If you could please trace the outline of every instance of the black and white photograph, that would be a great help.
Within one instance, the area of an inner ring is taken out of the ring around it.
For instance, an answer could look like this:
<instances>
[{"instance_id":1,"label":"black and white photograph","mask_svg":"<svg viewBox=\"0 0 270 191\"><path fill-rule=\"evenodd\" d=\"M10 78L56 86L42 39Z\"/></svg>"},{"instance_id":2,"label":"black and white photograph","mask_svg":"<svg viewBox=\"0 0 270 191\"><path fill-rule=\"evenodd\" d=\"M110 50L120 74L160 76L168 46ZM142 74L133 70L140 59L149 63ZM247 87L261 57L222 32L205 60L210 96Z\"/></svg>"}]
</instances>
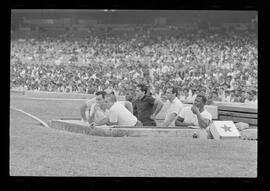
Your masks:
<instances>
[{"instance_id":1,"label":"black and white photograph","mask_svg":"<svg viewBox=\"0 0 270 191\"><path fill-rule=\"evenodd\" d=\"M181 10L113 9L11 9L10 28L10 99L9 132L9 176L32 177L139 177L208 178L214 177L223 178L258 178L258 172L258 47L258 10Z\"/></svg>"}]
</instances>

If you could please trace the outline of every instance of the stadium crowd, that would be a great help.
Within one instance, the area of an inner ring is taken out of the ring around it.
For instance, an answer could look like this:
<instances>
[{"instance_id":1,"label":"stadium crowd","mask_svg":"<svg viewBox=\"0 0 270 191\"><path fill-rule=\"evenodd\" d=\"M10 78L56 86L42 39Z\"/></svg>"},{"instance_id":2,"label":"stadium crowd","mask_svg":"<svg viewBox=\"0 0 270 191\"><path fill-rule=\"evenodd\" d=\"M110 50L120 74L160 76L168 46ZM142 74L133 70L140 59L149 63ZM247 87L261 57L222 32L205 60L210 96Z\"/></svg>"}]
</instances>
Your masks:
<instances>
[{"instance_id":1,"label":"stadium crowd","mask_svg":"<svg viewBox=\"0 0 270 191\"><path fill-rule=\"evenodd\" d=\"M121 35L117 37L109 36L90 36L86 38L71 39L64 37L42 37L31 39L11 39L10 76L10 88L22 88L31 90L69 92L92 93L102 90L110 89L120 96L135 89L136 84L143 83L148 84L154 97L161 97L167 86L173 85L179 87L179 99L184 102L193 102L198 93L204 93L208 99L210 105L213 101L257 103L257 73L258 59L257 34L248 31L241 32L231 31L214 32L194 31L187 33L180 33L176 36L154 36L149 33L137 34L130 36Z\"/></svg>"}]
</instances>

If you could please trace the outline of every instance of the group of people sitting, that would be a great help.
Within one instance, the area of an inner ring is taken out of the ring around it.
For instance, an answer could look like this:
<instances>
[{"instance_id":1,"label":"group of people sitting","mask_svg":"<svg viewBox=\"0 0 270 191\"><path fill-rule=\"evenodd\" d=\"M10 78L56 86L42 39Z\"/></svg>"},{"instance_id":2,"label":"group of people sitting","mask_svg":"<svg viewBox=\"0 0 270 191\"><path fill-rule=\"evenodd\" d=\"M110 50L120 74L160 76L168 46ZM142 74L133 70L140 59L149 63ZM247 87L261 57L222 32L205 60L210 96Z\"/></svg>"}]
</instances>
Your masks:
<instances>
[{"instance_id":1,"label":"group of people sitting","mask_svg":"<svg viewBox=\"0 0 270 191\"><path fill-rule=\"evenodd\" d=\"M205 95L201 94L197 95L192 106L188 106L184 107L183 103L178 98L178 89L174 86L168 86L166 92L162 99L154 98L148 90L147 86L143 84L138 84L136 87L136 97L130 101L126 95L126 101L117 101L117 98L114 92L108 92L102 91L96 92L96 98L89 100L80 108L81 116L83 121L88 123L92 129L96 126L108 125L109 126L124 126L128 127L135 126L141 127L146 126L177 127L175 126L199 128L204 129L209 133L209 126L212 120L212 116L204 107L207 101ZM163 107L165 100L169 102L168 108L166 112L165 118L162 124L157 124L157 116Z\"/></svg>"}]
</instances>

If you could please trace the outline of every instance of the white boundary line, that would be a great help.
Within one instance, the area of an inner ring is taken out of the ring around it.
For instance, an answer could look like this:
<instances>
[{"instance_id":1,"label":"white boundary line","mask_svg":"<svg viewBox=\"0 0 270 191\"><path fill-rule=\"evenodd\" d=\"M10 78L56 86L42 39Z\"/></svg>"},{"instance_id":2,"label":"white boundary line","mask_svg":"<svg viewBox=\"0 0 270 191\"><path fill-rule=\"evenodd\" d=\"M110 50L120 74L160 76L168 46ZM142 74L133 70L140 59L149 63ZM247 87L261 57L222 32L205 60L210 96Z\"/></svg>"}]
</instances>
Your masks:
<instances>
[{"instance_id":1,"label":"white boundary line","mask_svg":"<svg viewBox=\"0 0 270 191\"><path fill-rule=\"evenodd\" d=\"M49 128L48 124L43 121L35 116L24 111L11 106L10 107L11 109L21 112L36 120L42 124L44 126L48 128Z\"/></svg>"},{"instance_id":2,"label":"white boundary line","mask_svg":"<svg viewBox=\"0 0 270 191\"><path fill-rule=\"evenodd\" d=\"M55 101L83 101L95 99L95 97L89 99L89 98L80 99L66 98L44 98L30 97L24 97L24 99L40 100L44 100Z\"/></svg>"},{"instance_id":3,"label":"white boundary line","mask_svg":"<svg viewBox=\"0 0 270 191\"><path fill-rule=\"evenodd\" d=\"M62 98L44 98L30 97L24 97L24 99L40 100L44 100L57 101L80 101L87 100L87 98L83 99L76 99L66 98L68 99Z\"/></svg>"}]
</instances>

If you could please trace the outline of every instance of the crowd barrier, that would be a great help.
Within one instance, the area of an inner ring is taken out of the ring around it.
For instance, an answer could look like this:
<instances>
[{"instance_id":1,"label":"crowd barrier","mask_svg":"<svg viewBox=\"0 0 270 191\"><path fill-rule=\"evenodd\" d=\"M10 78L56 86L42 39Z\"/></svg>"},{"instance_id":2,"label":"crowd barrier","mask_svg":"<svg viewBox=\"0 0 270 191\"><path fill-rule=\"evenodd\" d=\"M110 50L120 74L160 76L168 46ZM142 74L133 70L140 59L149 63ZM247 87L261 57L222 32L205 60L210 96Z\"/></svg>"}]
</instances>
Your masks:
<instances>
[{"instance_id":1,"label":"crowd barrier","mask_svg":"<svg viewBox=\"0 0 270 191\"><path fill-rule=\"evenodd\" d=\"M70 120L64 119L66 120L50 120L48 124L51 128L66 131L83 134L95 136L114 137L136 137L151 136L155 137L162 136L171 137L190 138L194 138L194 133L199 134L198 138L203 139L207 139L207 136L203 134L205 134L205 130L201 129L194 129L186 127L159 127L145 126L141 127L119 126L97 126L93 128L89 127L89 124L80 120ZM257 138L257 129L247 129L240 132L241 136L237 138L250 138L256 140Z\"/></svg>"},{"instance_id":2,"label":"crowd barrier","mask_svg":"<svg viewBox=\"0 0 270 191\"><path fill-rule=\"evenodd\" d=\"M234 103L222 102L215 102L215 104L213 105L206 105L205 107L207 111L211 113L213 120L230 120L234 122L242 122L247 123L253 126L257 126L258 111L257 104ZM20 91L12 90L11 93L19 94L30 97L43 98L48 98L77 99L90 99L94 97L94 95L93 94L71 93L57 92L35 91ZM159 114L156 117L157 120L160 121L165 119L166 112L168 108L168 102L166 102L163 107ZM125 96L117 96L117 100L121 101L125 100ZM191 106L191 104L184 104L185 108L187 106Z\"/></svg>"}]
</instances>

